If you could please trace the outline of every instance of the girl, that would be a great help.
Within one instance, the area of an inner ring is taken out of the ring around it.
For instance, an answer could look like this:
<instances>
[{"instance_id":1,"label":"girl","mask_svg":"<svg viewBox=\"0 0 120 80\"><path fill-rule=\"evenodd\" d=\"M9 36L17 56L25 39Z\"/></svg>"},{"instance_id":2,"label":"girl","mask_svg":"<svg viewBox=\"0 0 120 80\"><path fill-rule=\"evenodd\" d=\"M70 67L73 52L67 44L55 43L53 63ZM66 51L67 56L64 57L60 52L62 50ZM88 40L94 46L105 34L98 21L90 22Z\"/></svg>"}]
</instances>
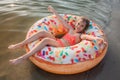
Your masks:
<instances>
[{"instance_id":1,"label":"girl","mask_svg":"<svg viewBox=\"0 0 120 80\"><path fill-rule=\"evenodd\" d=\"M100 38L87 35L80 34L88 28L89 24L89 20L87 18L83 17L79 17L79 19L77 21L75 26L76 26L74 30L68 23L67 25L67 23L54 9L51 5L50 7L49 5L48 10L51 12L55 15L56 15L57 18L62 25L67 28L69 32L64 35L61 39L57 39L50 33L46 31L40 31L35 34L27 39L17 44L11 45L7 48L12 49L14 49L19 48L33 41L39 39L37 38L42 38L42 40L30 51L26 54L22 56L15 59L10 60L11 63L16 64L21 62L25 59L26 59L38 51L42 49L46 46L48 45L58 47L68 46L76 44L80 42L82 38L83 39L87 39L86 38L90 40L97 39L102 40L100 41L104 41Z\"/></svg>"}]
</instances>

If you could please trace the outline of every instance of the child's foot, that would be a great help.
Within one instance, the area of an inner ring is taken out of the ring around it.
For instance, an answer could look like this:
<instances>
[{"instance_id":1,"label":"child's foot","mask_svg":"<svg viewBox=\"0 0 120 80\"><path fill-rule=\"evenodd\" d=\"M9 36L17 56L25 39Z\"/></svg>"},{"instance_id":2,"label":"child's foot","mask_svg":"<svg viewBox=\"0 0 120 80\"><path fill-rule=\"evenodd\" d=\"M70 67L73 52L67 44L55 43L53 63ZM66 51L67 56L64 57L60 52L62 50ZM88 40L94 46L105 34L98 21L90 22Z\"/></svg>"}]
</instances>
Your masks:
<instances>
[{"instance_id":1,"label":"child's foot","mask_svg":"<svg viewBox=\"0 0 120 80\"><path fill-rule=\"evenodd\" d=\"M15 65L20 63L24 60L22 58L18 58L16 59L12 59L8 61L12 64L16 64Z\"/></svg>"},{"instance_id":2,"label":"child's foot","mask_svg":"<svg viewBox=\"0 0 120 80\"><path fill-rule=\"evenodd\" d=\"M20 44L11 45L7 48L9 49L14 49L21 48L23 45L19 43Z\"/></svg>"}]
</instances>

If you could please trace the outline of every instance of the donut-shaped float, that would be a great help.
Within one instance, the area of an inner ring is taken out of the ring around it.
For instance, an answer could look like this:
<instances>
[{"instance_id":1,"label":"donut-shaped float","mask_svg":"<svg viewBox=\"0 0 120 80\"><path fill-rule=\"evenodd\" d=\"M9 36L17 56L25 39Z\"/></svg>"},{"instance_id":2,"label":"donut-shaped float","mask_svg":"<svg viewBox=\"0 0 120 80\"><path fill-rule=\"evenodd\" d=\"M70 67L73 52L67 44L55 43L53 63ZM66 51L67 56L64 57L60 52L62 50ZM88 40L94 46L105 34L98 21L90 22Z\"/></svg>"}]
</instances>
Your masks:
<instances>
[{"instance_id":1,"label":"donut-shaped float","mask_svg":"<svg viewBox=\"0 0 120 80\"><path fill-rule=\"evenodd\" d=\"M99 43L99 41L95 40L91 41L87 40L83 40L79 43L71 46L63 47L59 47L47 46L41 50L36 53L32 56L30 58L31 61L40 68L44 70L52 73L61 74L73 74L83 72L92 68L95 66L102 60L106 53L108 46L104 46L106 45L103 43ZM48 31L55 34L56 36L58 35L62 35L66 33L67 31L59 22L56 18L55 14L50 16L48 16L41 19L34 24L32 26L29 30L27 34L26 38L28 38L33 35L40 30L43 30ZM90 27L89 25L88 30L85 31L84 34L92 35L96 37L100 37L104 39L105 39L105 37L104 33L100 27L92 21L90 19ZM68 23L70 25L74 28L75 28L75 21L77 20L78 16L74 15L66 14L61 14L61 15ZM40 39L26 45L26 50L27 52L31 50L40 40Z\"/></svg>"}]
</instances>

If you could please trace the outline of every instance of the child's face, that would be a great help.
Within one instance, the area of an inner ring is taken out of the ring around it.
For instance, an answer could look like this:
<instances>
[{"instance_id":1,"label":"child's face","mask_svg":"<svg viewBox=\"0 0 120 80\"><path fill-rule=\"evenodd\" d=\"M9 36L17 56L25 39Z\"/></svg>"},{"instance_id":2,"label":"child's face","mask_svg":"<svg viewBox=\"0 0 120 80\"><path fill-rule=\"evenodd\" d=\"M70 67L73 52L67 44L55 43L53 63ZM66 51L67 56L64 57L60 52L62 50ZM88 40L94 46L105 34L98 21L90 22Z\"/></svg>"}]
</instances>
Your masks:
<instances>
[{"instance_id":1,"label":"child's face","mask_svg":"<svg viewBox=\"0 0 120 80\"><path fill-rule=\"evenodd\" d=\"M77 32L82 32L84 29L86 25L85 21L84 23L83 21L80 17L76 23L75 28L76 33Z\"/></svg>"}]
</instances>

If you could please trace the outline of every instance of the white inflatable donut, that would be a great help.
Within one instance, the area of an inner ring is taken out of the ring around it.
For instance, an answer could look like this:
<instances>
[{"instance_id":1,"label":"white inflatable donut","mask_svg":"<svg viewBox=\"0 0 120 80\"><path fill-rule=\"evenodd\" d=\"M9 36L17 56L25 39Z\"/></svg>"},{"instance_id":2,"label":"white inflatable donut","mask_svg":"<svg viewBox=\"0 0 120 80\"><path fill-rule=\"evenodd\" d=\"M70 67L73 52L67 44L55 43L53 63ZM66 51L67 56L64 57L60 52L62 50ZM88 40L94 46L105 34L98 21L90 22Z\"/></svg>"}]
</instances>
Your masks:
<instances>
[{"instance_id":1,"label":"white inflatable donut","mask_svg":"<svg viewBox=\"0 0 120 80\"><path fill-rule=\"evenodd\" d=\"M97 65L103 58L105 56L108 46L104 46L106 45L103 43L99 43L99 41L95 40L91 41L87 40L82 40L81 42L75 45L66 47L57 47L47 46L30 57L30 60L35 64L42 69L47 71L50 72L58 74L73 74L82 72L90 69ZM53 15L41 19L34 24L33 25L29 30L27 34L26 38L28 38L40 30L43 30L48 31L55 34L56 35L61 35L66 33L67 31L58 21L54 15ZM92 21L90 21L90 25L88 29L88 30L85 31L85 34L91 35L105 39L105 37L104 33L100 27ZM66 14L62 14L61 16L74 28L75 22L77 20L78 16ZM26 45L26 50L27 52L31 50L40 40L38 40Z\"/></svg>"}]
</instances>

